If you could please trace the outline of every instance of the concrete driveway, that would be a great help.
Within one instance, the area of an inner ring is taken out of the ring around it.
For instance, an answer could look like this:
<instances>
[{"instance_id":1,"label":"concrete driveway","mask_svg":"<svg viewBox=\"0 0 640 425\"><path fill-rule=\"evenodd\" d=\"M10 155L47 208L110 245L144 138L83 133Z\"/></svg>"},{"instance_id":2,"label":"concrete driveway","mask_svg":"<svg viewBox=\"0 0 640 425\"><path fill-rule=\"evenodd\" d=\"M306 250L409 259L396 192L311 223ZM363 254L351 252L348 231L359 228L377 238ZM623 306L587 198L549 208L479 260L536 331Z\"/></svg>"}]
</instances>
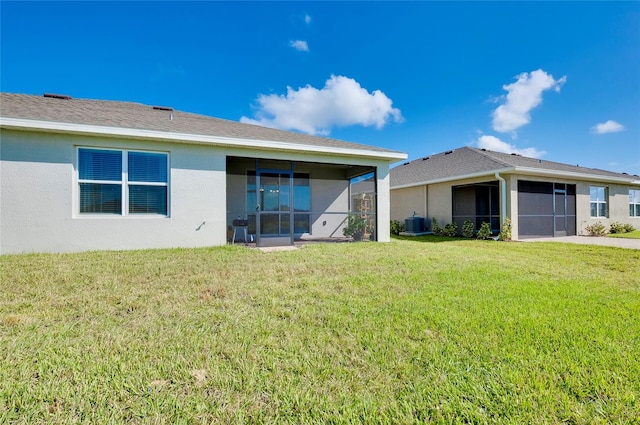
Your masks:
<instances>
[{"instance_id":1,"label":"concrete driveway","mask_svg":"<svg viewBox=\"0 0 640 425\"><path fill-rule=\"evenodd\" d=\"M630 239L606 237L575 236L574 236L569 236L565 237L540 238L528 239L522 239L521 242L556 242L580 244L584 244L608 246L632 249L640 249L640 240L636 239Z\"/></svg>"}]
</instances>

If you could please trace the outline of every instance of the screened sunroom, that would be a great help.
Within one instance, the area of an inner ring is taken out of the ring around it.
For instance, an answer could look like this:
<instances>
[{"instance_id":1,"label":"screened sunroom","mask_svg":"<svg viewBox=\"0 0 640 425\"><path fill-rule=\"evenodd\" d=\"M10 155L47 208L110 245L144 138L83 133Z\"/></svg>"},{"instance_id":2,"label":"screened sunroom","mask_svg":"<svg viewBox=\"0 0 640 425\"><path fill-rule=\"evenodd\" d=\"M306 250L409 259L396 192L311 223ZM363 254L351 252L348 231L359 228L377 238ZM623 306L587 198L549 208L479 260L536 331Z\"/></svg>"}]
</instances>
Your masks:
<instances>
[{"instance_id":1,"label":"screened sunroom","mask_svg":"<svg viewBox=\"0 0 640 425\"><path fill-rule=\"evenodd\" d=\"M226 163L227 177L226 193L228 241L234 243L240 242L253 243L259 246L293 245L295 241L376 240L377 218L376 167L354 165L256 159L229 156Z\"/></svg>"}]
</instances>

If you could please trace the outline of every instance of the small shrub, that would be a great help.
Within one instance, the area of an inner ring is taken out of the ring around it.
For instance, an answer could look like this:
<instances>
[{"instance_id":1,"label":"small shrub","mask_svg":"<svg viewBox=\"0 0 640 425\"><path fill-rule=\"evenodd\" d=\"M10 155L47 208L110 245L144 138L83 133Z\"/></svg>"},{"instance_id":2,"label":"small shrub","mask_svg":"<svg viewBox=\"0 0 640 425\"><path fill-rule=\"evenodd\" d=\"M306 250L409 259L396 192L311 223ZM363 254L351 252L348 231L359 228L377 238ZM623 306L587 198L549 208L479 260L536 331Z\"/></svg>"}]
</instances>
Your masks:
<instances>
[{"instance_id":1,"label":"small shrub","mask_svg":"<svg viewBox=\"0 0 640 425\"><path fill-rule=\"evenodd\" d=\"M485 240L490 239L492 234L490 226L491 225L487 222L483 222L481 225L479 230L477 234L477 239Z\"/></svg>"},{"instance_id":2,"label":"small shrub","mask_svg":"<svg viewBox=\"0 0 640 425\"><path fill-rule=\"evenodd\" d=\"M406 231L405 230L405 225L398 220L391 220L390 224L390 228L391 234L398 235L402 232Z\"/></svg>"},{"instance_id":3,"label":"small shrub","mask_svg":"<svg viewBox=\"0 0 640 425\"><path fill-rule=\"evenodd\" d=\"M618 233L626 233L633 232L635 229L631 224L627 223L613 222L612 224L611 222L609 233L615 234Z\"/></svg>"},{"instance_id":4,"label":"small shrub","mask_svg":"<svg viewBox=\"0 0 640 425\"><path fill-rule=\"evenodd\" d=\"M436 218L433 218L432 223L432 233L435 235L440 236L444 235L442 233L442 227L440 227Z\"/></svg>"},{"instance_id":5,"label":"small shrub","mask_svg":"<svg viewBox=\"0 0 640 425\"><path fill-rule=\"evenodd\" d=\"M619 222L613 222L610 224L610 228L609 233L615 234L616 233L625 233L626 231L623 224Z\"/></svg>"},{"instance_id":6,"label":"small shrub","mask_svg":"<svg viewBox=\"0 0 640 425\"><path fill-rule=\"evenodd\" d=\"M454 237L457 235L457 227L458 229L457 223L453 222L445 225L442 232L443 236Z\"/></svg>"},{"instance_id":7,"label":"small shrub","mask_svg":"<svg viewBox=\"0 0 640 425\"><path fill-rule=\"evenodd\" d=\"M590 236L604 236L606 235L606 231L605 227L602 223L598 221L598 222L594 223L591 225L586 226L585 229L589 235Z\"/></svg>"},{"instance_id":8,"label":"small shrub","mask_svg":"<svg viewBox=\"0 0 640 425\"><path fill-rule=\"evenodd\" d=\"M462 227L461 233L463 237L468 238L473 238L475 230L475 226L473 222L469 220L465 220Z\"/></svg>"},{"instance_id":9,"label":"small shrub","mask_svg":"<svg viewBox=\"0 0 640 425\"><path fill-rule=\"evenodd\" d=\"M505 217L505 219L502 225L499 236L499 240L502 241L510 241L512 238L512 230L511 221L509 217Z\"/></svg>"}]
</instances>

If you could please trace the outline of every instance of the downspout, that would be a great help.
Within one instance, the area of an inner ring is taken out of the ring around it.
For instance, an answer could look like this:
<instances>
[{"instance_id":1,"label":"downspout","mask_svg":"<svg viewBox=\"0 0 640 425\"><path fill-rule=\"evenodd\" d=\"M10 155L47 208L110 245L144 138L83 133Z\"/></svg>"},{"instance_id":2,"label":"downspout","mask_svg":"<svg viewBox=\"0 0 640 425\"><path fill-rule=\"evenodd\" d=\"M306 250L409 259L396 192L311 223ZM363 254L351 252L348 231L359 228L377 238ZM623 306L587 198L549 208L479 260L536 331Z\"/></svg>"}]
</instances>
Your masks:
<instances>
[{"instance_id":1,"label":"downspout","mask_svg":"<svg viewBox=\"0 0 640 425\"><path fill-rule=\"evenodd\" d=\"M499 172L495 172L495 176L500 182L500 194L501 198L500 207L500 227L502 227L502 224L505 222L507 205L506 186L506 180L499 175Z\"/></svg>"}]
</instances>

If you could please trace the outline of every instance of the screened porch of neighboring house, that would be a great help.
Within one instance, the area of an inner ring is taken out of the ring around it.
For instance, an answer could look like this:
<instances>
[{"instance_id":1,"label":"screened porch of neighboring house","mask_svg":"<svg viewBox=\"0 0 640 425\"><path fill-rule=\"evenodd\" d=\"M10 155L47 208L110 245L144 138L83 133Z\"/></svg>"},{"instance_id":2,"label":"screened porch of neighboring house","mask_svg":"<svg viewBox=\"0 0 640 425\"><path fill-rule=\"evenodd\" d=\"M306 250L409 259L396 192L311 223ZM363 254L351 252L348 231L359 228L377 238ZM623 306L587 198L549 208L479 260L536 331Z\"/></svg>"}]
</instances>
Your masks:
<instances>
[{"instance_id":1,"label":"screened porch of neighboring house","mask_svg":"<svg viewBox=\"0 0 640 425\"><path fill-rule=\"evenodd\" d=\"M376 207L377 203L375 168L366 166L277 160L269 160L239 157L227 157L226 165L227 179L226 195L227 209L227 241L234 243L250 243L259 246L281 246L292 245L298 241L325 241L376 240ZM347 236L343 230L348 226Z\"/></svg>"},{"instance_id":2,"label":"screened porch of neighboring house","mask_svg":"<svg viewBox=\"0 0 640 425\"><path fill-rule=\"evenodd\" d=\"M498 233L500 230L500 207L499 188L497 180L488 182L456 186L452 187L452 212L453 220L457 225L460 232L464 223L467 219L474 224L476 231L480 229L481 225L485 222L490 224L491 232Z\"/></svg>"}]
</instances>

